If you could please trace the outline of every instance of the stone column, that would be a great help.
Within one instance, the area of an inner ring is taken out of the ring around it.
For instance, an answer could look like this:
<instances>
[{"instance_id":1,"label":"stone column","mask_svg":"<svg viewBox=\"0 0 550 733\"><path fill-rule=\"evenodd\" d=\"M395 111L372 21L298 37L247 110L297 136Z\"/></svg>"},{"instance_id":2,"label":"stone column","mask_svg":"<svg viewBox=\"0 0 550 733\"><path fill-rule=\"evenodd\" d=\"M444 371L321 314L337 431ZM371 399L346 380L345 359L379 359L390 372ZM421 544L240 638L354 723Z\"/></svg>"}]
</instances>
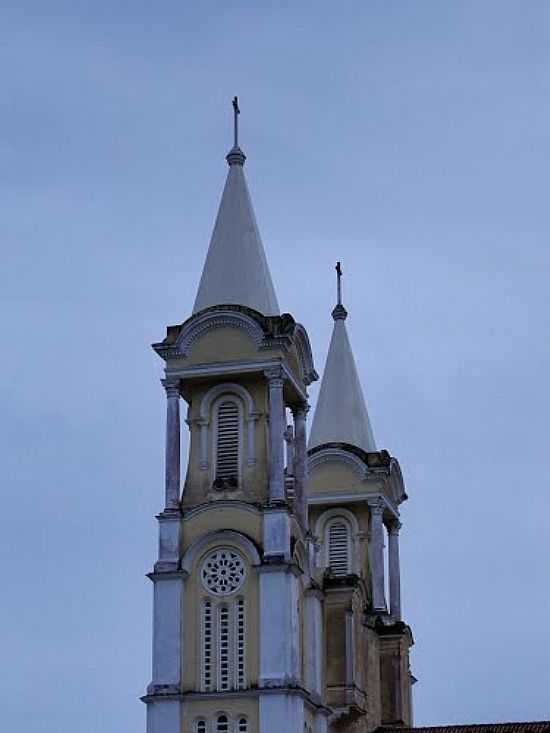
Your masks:
<instances>
[{"instance_id":1,"label":"stone column","mask_svg":"<svg viewBox=\"0 0 550 733\"><path fill-rule=\"evenodd\" d=\"M397 520L390 525L388 530L389 534L389 581L390 603L390 614L395 621L401 621L400 574L399 551L399 532L402 525Z\"/></svg>"},{"instance_id":2,"label":"stone column","mask_svg":"<svg viewBox=\"0 0 550 733\"><path fill-rule=\"evenodd\" d=\"M277 367L265 372L269 385L269 496L271 501L285 500L284 469L284 442L285 422L283 388L285 378L281 368Z\"/></svg>"},{"instance_id":3,"label":"stone column","mask_svg":"<svg viewBox=\"0 0 550 733\"><path fill-rule=\"evenodd\" d=\"M373 607L374 612L386 612L384 569L384 531L383 518L384 502L381 500L369 503L371 515L370 540L370 559L372 579Z\"/></svg>"},{"instance_id":4,"label":"stone column","mask_svg":"<svg viewBox=\"0 0 550 733\"><path fill-rule=\"evenodd\" d=\"M165 466L165 509L175 509L179 508L180 480L180 440L179 381L166 379L161 381L166 391L167 401L166 443Z\"/></svg>"},{"instance_id":5,"label":"stone column","mask_svg":"<svg viewBox=\"0 0 550 733\"><path fill-rule=\"evenodd\" d=\"M297 513L304 525L307 525L307 505L305 493L307 462L306 427L306 418L309 407L305 403L292 408L295 429L294 462L295 492Z\"/></svg>"}]
</instances>

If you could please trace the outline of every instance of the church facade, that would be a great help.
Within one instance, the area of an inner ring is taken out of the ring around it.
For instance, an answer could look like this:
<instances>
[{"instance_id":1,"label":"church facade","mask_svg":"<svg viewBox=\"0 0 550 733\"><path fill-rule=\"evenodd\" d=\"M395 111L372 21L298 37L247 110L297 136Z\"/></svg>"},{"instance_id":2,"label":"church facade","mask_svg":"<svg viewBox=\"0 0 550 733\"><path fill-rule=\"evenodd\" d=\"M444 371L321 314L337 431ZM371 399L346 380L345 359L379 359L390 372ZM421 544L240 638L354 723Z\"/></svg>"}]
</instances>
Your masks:
<instances>
[{"instance_id":1,"label":"church facade","mask_svg":"<svg viewBox=\"0 0 550 733\"><path fill-rule=\"evenodd\" d=\"M398 459L376 446L347 330L338 269L338 299L333 311L333 332L308 442L307 438L308 388L318 377L307 332L294 316L280 310L244 174L245 157L237 140L238 109L235 104L235 144L227 156L229 170L192 314L181 324L168 327L165 339L153 346L165 365L163 384L167 400L165 503L158 516L158 556L149 575L153 585L153 671L145 696L148 733L359 733L385 726L412 727L411 675L409 661L412 633L401 614L399 554L400 504L407 498ZM180 430L189 429L189 464L180 466Z\"/></svg>"}]
</instances>

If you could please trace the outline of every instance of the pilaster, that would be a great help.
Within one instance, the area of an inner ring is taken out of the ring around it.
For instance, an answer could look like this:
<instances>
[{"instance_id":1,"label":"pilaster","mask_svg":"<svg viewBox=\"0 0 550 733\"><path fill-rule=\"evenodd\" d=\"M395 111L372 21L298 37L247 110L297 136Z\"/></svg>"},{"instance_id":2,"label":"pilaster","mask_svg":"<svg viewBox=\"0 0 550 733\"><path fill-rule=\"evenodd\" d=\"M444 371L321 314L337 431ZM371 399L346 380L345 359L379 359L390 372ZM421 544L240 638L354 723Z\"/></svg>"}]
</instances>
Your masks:
<instances>
[{"instance_id":1,"label":"pilaster","mask_svg":"<svg viewBox=\"0 0 550 733\"><path fill-rule=\"evenodd\" d=\"M181 476L180 461L180 442L179 379L163 379L162 383L165 389L167 398L166 439L165 478L165 509L177 509L179 505Z\"/></svg>"},{"instance_id":2,"label":"pilaster","mask_svg":"<svg viewBox=\"0 0 550 733\"><path fill-rule=\"evenodd\" d=\"M372 581L373 605L373 612L385 613L387 610L385 598L384 555L384 526L383 521L384 503L382 499L378 499L373 501L369 501L369 506L371 514L370 543L370 550Z\"/></svg>"},{"instance_id":3,"label":"pilaster","mask_svg":"<svg viewBox=\"0 0 550 733\"><path fill-rule=\"evenodd\" d=\"M284 470L284 441L285 423L283 390L285 375L282 367L274 367L264 372L268 381L269 391L269 495L271 501L283 501L285 497Z\"/></svg>"}]
</instances>

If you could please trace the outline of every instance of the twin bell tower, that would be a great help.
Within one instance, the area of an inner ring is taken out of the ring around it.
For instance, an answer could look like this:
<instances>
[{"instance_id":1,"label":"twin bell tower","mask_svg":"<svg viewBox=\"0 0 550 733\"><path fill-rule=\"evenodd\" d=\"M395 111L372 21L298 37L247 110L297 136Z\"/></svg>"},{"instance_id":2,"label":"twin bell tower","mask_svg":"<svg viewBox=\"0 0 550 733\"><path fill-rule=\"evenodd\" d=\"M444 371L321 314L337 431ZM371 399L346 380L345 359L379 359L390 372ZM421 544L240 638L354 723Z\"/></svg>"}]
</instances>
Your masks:
<instances>
[{"instance_id":1,"label":"twin bell tower","mask_svg":"<svg viewBox=\"0 0 550 733\"><path fill-rule=\"evenodd\" d=\"M152 677L143 700L147 708L147 733L364 733L380 726L412 726L410 650L413 635L401 616L399 554L399 505L407 498L398 461L385 450L377 450L346 327L347 314L341 299L341 270L338 265L338 299L333 312L334 328L308 444L307 438L308 386L318 378L306 329L290 314L281 314L244 173L245 157L238 140L239 106L234 98L234 144L226 158L229 169L192 314L183 323L167 327L166 338L152 347L165 363L164 386L167 412L164 504L160 513L158 557L149 576L154 590ZM181 471L180 430L190 430L189 464ZM187 405L183 427L180 406Z\"/></svg>"}]
</instances>

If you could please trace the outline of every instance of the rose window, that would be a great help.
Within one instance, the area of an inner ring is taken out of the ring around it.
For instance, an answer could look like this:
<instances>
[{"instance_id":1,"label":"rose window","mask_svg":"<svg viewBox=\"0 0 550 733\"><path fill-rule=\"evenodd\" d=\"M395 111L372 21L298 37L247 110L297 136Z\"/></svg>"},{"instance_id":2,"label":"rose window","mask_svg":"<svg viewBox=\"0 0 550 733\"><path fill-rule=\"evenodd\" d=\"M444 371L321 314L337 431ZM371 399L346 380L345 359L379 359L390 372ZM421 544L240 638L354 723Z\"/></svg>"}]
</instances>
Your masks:
<instances>
[{"instance_id":1,"label":"rose window","mask_svg":"<svg viewBox=\"0 0 550 733\"><path fill-rule=\"evenodd\" d=\"M204 586L210 593L219 596L224 596L229 595L237 591L242 585L244 581L246 573L245 563L240 555L232 549L227 548L223 548L210 553L207 557L202 566L201 573L201 579Z\"/></svg>"}]
</instances>

